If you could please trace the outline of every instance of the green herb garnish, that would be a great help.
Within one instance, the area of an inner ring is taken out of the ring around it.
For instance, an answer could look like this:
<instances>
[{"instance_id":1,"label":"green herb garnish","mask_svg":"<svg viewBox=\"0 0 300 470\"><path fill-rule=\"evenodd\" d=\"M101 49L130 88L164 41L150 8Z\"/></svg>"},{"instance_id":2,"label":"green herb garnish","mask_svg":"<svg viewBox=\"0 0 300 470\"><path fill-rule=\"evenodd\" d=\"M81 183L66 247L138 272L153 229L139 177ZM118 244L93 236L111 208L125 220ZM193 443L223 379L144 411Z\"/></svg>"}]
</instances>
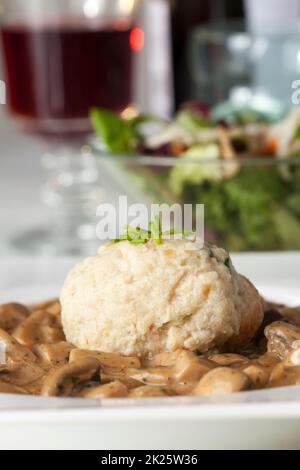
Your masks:
<instances>
[{"instance_id":1,"label":"green herb garnish","mask_svg":"<svg viewBox=\"0 0 300 470\"><path fill-rule=\"evenodd\" d=\"M119 243L123 241L128 241L133 244L145 244L152 239L157 245L161 245L164 237L173 235L178 234L186 236L193 235L195 233L184 230L173 229L165 231L162 231L162 227L160 215L157 215L149 224L148 230L144 230L139 227L133 227L129 226L125 227L125 233L121 235L118 239L112 240L112 243Z\"/></svg>"},{"instance_id":2,"label":"green herb garnish","mask_svg":"<svg viewBox=\"0 0 300 470\"><path fill-rule=\"evenodd\" d=\"M162 234L161 220L159 215L157 215L154 219L154 220L150 222L149 227L149 229L151 233L151 237L157 244L161 244L162 242L162 238L163 232Z\"/></svg>"}]
</instances>

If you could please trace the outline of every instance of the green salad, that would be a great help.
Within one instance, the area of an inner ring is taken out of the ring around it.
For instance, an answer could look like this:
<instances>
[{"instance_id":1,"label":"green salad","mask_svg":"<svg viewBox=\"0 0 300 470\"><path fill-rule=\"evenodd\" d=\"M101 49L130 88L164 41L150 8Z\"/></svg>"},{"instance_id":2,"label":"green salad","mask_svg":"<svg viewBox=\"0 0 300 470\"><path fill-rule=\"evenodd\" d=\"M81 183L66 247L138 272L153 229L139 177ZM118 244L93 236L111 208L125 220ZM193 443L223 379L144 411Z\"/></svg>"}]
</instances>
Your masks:
<instances>
[{"instance_id":1,"label":"green salad","mask_svg":"<svg viewBox=\"0 0 300 470\"><path fill-rule=\"evenodd\" d=\"M189 105L182 108L170 123L148 116L123 117L105 110L92 109L91 117L95 131L105 146L112 154L126 154L133 159L141 155L153 156L153 163L145 167L134 166L134 181L148 193L154 202L205 204L206 236L207 240L222 245L229 250L237 251L252 250L300 250L300 110L296 107L279 121L275 122L255 112L239 113L230 116L230 120L216 118L216 112L205 112L194 105ZM159 166L154 159L158 157L174 157L170 166Z\"/></svg>"}]
</instances>

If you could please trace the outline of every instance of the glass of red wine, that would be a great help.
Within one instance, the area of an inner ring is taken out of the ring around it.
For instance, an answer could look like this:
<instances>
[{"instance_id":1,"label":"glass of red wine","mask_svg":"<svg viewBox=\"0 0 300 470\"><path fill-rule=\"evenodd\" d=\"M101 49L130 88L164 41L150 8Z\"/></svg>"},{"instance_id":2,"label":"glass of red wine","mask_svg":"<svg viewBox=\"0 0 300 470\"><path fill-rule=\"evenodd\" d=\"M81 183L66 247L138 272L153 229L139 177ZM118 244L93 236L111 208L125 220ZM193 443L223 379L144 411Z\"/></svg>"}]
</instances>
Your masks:
<instances>
[{"instance_id":1,"label":"glass of red wine","mask_svg":"<svg viewBox=\"0 0 300 470\"><path fill-rule=\"evenodd\" d=\"M101 197L98 180L98 171L89 154L88 145L84 145L91 131L90 110L94 106L122 112L132 106L133 64L133 53L136 49L134 42L137 30L135 15L139 0L4 0L1 20L1 33L9 112L14 121L21 130L43 139L51 149L42 160L52 173L44 192L45 199L53 209L54 216L49 226L22 235L16 243L29 250L43 249L73 253L89 251L89 242L94 242L95 226L90 219L96 212L95 208Z\"/></svg>"}]
</instances>

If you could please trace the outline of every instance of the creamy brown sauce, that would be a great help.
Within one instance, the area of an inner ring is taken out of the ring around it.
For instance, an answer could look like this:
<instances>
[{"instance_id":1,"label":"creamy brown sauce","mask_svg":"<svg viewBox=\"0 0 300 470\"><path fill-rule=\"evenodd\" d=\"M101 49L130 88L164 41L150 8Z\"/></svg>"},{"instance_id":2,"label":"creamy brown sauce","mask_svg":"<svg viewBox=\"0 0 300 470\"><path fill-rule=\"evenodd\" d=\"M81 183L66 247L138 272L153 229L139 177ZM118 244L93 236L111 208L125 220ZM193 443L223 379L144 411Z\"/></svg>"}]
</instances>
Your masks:
<instances>
[{"instance_id":1,"label":"creamy brown sauce","mask_svg":"<svg viewBox=\"0 0 300 470\"><path fill-rule=\"evenodd\" d=\"M135 398L192 395L205 396L290 385L300 384L300 308L293 309L266 303L265 322L251 344L241 351L230 351L225 346L219 351L212 351L200 356L195 353L183 350L160 354L150 358L126 357L113 353L97 352L81 350L66 342L61 323L59 302L55 300L29 307L18 304L7 304L0 307L0 392L49 396L82 397L93 399L130 397Z\"/></svg>"}]
</instances>

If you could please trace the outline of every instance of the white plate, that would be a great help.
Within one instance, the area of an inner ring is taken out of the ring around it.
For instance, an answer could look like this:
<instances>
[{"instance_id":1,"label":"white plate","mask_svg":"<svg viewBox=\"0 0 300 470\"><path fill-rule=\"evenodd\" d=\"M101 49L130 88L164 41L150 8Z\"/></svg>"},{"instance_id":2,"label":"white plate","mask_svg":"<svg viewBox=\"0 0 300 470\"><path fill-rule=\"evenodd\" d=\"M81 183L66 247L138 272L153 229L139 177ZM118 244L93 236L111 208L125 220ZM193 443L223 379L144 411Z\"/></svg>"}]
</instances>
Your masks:
<instances>
[{"instance_id":1,"label":"white plate","mask_svg":"<svg viewBox=\"0 0 300 470\"><path fill-rule=\"evenodd\" d=\"M300 449L300 387L296 386L281 389L229 395L218 399L188 398L174 398L133 401L124 400L100 402L69 399L50 399L0 395L0 449L9 449L168 449L293 449ZM75 260L67 259L3 259L0 266L0 302L13 301L32 302L58 295L59 289L68 270ZM235 255L234 261L239 270L247 275L256 283L262 293L271 300L295 305L300 304L300 253L285 254Z\"/></svg>"}]
</instances>

